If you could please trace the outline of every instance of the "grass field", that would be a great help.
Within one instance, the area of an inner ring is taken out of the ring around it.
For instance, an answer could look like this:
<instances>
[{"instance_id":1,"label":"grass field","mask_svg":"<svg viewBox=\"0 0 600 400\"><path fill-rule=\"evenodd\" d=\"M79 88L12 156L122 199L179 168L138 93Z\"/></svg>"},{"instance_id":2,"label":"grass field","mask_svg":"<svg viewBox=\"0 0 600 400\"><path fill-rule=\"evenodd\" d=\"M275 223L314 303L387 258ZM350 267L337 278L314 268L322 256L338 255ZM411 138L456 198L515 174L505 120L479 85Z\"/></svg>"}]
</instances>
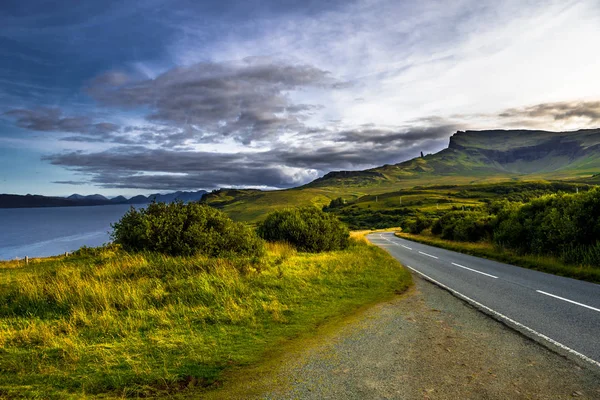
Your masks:
<instances>
[{"instance_id":1,"label":"grass field","mask_svg":"<svg viewBox=\"0 0 600 400\"><path fill-rule=\"evenodd\" d=\"M584 191L590 189L590 185L580 183L562 182L533 181L529 182L509 182L466 185L454 185L422 186L374 195L367 195L354 199L347 199L345 205L328 210L335 214L352 229L374 228L379 229L402 225L405 220L413 218L417 215L423 215L429 218L437 218L452 210L475 210L484 209L488 203L496 200L525 201L547 194L555 193L559 191L574 193L578 190Z\"/></svg>"},{"instance_id":2,"label":"grass field","mask_svg":"<svg viewBox=\"0 0 600 400\"><path fill-rule=\"evenodd\" d=\"M310 335L315 327L334 317L347 314L361 306L384 299L404 290L411 284L410 274L385 252L367 243L359 235L348 250L316 254L299 253L284 244L269 244L266 256L258 260L236 259L213 259L202 257L170 257L153 254L128 254L112 247L81 251L73 256L36 260L27 265L10 262L0 264L0 397L76 398L158 396L179 393L198 393L218 383L223 371L258 363L282 341Z\"/></svg>"},{"instance_id":3,"label":"grass field","mask_svg":"<svg viewBox=\"0 0 600 400\"><path fill-rule=\"evenodd\" d=\"M600 283L600 269L589 266L581 266L567 265L560 260L554 257L535 255L520 255L512 251L496 246L489 242L479 242L475 243L446 240L430 235L424 234L418 235L400 232L396 232L396 236L421 243L476 256L486 258L527 268L591 282Z\"/></svg>"},{"instance_id":4,"label":"grass field","mask_svg":"<svg viewBox=\"0 0 600 400\"><path fill-rule=\"evenodd\" d=\"M565 181L519 180L489 177L476 184L470 177L437 176L430 179L410 179L397 182L387 181L371 186L352 185L352 179L340 180L339 186L310 186L285 190L271 191L224 189L206 196L207 204L226 212L233 220L256 223L264 219L268 213L274 210L301 205L327 206L334 198L342 197L348 204L335 211L352 229L385 228L399 225L399 218L386 220L375 214L400 216L408 210L416 210L435 216L453 208L470 207L482 207L485 202L506 198L516 201L555 192L559 190L574 192L576 188L585 189L595 182L587 181L575 182Z\"/></svg>"}]
</instances>

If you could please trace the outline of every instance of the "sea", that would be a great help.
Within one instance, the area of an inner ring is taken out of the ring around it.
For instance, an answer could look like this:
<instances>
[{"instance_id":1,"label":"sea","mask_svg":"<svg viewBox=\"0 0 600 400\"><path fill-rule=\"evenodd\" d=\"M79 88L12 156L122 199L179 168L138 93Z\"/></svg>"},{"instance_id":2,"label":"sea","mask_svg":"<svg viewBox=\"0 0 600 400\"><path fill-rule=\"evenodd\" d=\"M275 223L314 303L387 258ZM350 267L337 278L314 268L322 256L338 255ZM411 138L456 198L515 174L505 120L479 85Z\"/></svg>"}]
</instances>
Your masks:
<instances>
[{"instance_id":1,"label":"sea","mask_svg":"<svg viewBox=\"0 0 600 400\"><path fill-rule=\"evenodd\" d=\"M61 207L27 208L0 209L0 260L21 259L25 257L42 257L62 254L76 250L83 246L94 247L110 242L111 223L117 222L129 209L131 205L105 205L103 206Z\"/></svg>"}]
</instances>

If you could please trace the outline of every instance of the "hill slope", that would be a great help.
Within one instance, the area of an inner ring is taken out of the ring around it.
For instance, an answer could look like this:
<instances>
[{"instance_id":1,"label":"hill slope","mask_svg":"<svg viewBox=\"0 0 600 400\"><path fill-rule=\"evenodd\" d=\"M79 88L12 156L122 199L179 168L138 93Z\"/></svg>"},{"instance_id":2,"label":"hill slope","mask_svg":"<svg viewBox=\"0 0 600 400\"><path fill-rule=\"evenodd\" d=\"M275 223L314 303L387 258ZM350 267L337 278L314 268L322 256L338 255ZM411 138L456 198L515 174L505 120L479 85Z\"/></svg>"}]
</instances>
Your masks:
<instances>
[{"instance_id":1,"label":"hill slope","mask_svg":"<svg viewBox=\"0 0 600 400\"><path fill-rule=\"evenodd\" d=\"M304 187L346 187L350 186L367 188L392 186L407 187L417 185L447 183L449 178L455 183L485 182L508 179L572 179L589 177L600 172L600 129L569 132L529 131L523 130L459 131L450 138L449 147L437 153L414 159L394 165L388 165L364 171L341 172L332 172L312 182Z\"/></svg>"},{"instance_id":2,"label":"hill slope","mask_svg":"<svg viewBox=\"0 0 600 400\"><path fill-rule=\"evenodd\" d=\"M364 171L334 171L300 188L268 192L225 189L204 197L206 202L222 209L231 215L234 219L252 221L260 220L269 210L301 204L314 204L320 207L339 195L349 200L370 194L380 194L418 186L445 185L458 185L515 181L554 180L574 180L593 184L600 183L600 129L569 132L556 132L517 130L459 131L451 137L448 149L393 165L386 165Z\"/></svg>"}]
</instances>

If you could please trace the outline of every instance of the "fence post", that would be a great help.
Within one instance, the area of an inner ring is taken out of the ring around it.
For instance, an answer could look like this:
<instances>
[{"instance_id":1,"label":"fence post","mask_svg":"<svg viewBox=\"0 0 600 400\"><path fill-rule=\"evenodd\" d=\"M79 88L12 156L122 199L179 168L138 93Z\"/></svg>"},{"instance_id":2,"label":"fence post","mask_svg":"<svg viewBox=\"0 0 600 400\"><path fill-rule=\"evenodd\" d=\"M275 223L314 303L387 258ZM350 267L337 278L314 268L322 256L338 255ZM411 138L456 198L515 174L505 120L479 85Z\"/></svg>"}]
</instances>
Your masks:
<instances>
[{"instance_id":1,"label":"fence post","mask_svg":"<svg viewBox=\"0 0 600 400\"><path fill-rule=\"evenodd\" d=\"M27 256L25 256L25 261L27 266L29 263L29 257Z\"/></svg>"}]
</instances>

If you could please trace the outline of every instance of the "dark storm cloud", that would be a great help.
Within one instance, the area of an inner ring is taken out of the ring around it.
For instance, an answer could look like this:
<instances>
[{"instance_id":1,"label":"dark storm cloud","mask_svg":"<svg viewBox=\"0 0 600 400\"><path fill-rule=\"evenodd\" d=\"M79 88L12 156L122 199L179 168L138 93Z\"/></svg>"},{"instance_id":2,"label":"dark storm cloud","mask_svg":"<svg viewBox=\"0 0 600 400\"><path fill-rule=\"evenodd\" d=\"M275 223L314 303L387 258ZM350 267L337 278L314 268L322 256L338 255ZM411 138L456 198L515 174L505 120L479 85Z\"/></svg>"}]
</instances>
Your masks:
<instances>
[{"instance_id":1,"label":"dark storm cloud","mask_svg":"<svg viewBox=\"0 0 600 400\"><path fill-rule=\"evenodd\" d=\"M105 187L151 189L213 188L219 186L233 186L237 185L286 187L303 182L305 179L296 175L302 171L286 173L279 162L275 162L271 154L237 153L216 153L191 151L153 150L137 147L127 147L98 153L88 154L76 152L52 156L47 158L52 164L64 166L92 176L91 181Z\"/></svg>"},{"instance_id":2,"label":"dark storm cloud","mask_svg":"<svg viewBox=\"0 0 600 400\"><path fill-rule=\"evenodd\" d=\"M325 145L316 140L290 146L281 145L268 151L231 153L218 153L187 150L159 149L150 150L143 146L127 146L96 153L73 152L46 157L52 164L63 166L91 177L91 182L104 187L167 190L222 187L227 186L264 186L286 188L306 183L330 171L344 169L356 170L398 162L418 156L421 151L429 152L438 150L446 144L447 138L452 131L445 127L403 132L400 139L388 134L389 140L383 140L383 131L364 139L359 135L366 134L364 130L353 132L358 136L354 142L349 140L351 131L341 132L339 136L347 140Z\"/></svg>"},{"instance_id":3,"label":"dark storm cloud","mask_svg":"<svg viewBox=\"0 0 600 400\"><path fill-rule=\"evenodd\" d=\"M108 135L119 130L119 126L115 124L107 122L94 122L92 118L85 116L64 116L62 111L58 108L38 108L34 109L15 109L7 111L3 115L13 119L16 125L22 128L35 131L58 132L63 132L85 134L93 134L101 136Z\"/></svg>"},{"instance_id":4,"label":"dark storm cloud","mask_svg":"<svg viewBox=\"0 0 600 400\"><path fill-rule=\"evenodd\" d=\"M275 160L279 160L282 164L298 168L315 169L321 174L334 170L351 170L364 169L388 164L392 164L416 157L422 152L426 153L439 150L447 144L447 138L442 139L429 139L406 142L366 143L360 145L336 143L328 146L321 146L317 148L299 147L275 151L270 154Z\"/></svg>"},{"instance_id":5,"label":"dark storm cloud","mask_svg":"<svg viewBox=\"0 0 600 400\"><path fill-rule=\"evenodd\" d=\"M593 122L600 122L600 101L584 101L580 102L567 102L545 103L523 108L514 108L508 109L497 115L500 117L510 119L518 119L527 118L531 119L550 118L557 120L567 120L573 118L586 118Z\"/></svg>"},{"instance_id":6,"label":"dark storm cloud","mask_svg":"<svg viewBox=\"0 0 600 400\"><path fill-rule=\"evenodd\" d=\"M309 65L292 65L261 58L250 58L239 62L220 63L206 62L170 70L153 79L138 80L114 71L96 78L88 84L87 92L97 100L107 105L129 108L147 108L151 110L146 118L151 121L171 124L178 127L189 126L197 127L193 137L204 140L232 137L243 143L270 138L285 132L298 132L305 128L303 120L320 106L316 105L292 103L289 92L309 87L331 88L336 82L327 72Z\"/></svg>"},{"instance_id":7,"label":"dark storm cloud","mask_svg":"<svg viewBox=\"0 0 600 400\"><path fill-rule=\"evenodd\" d=\"M74 185L87 185L90 183L86 181L64 180L62 181L54 181L53 183L61 184Z\"/></svg>"},{"instance_id":8,"label":"dark storm cloud","mask_svg":"<svg viewBox=\"0 0 600 400\"><path fill-rule=\"evenodd\" d=\"M428 140L436 140L448 137L453 131L458 130L458 125L447 124L447 125L417 128L407 128L387 129L377 128L370 125L364 126L360 129L348 130L338 133L336 141L353 143L358 144L363 143L386 144L398 142L410 144L412 142Z\"/></svg>"}]
</instances>

